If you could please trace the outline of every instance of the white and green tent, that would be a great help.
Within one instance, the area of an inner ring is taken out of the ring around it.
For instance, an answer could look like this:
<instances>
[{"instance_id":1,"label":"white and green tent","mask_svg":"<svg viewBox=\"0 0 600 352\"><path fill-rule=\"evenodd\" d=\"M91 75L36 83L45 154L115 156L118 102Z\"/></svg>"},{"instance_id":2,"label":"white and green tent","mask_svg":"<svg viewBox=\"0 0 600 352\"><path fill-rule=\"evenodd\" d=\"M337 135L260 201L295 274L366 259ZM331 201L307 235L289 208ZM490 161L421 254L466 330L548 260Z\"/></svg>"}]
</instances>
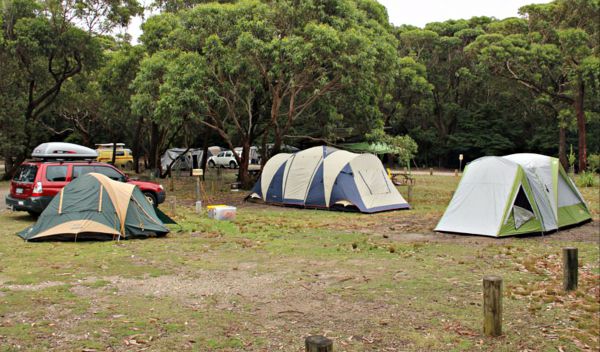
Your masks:
<instances>
[{"instance_id":1,"label":"white and green tent","mask_svg":"<svg viewBox=\"0 0 600 352\"><path fill-rule=\"evenodd\" d=\"M514 154L503 157L484 157L471 162L466 168L460 183L452 199L435 231L483 235L497 237L531 233L542 233L577 224L590 220L591 216L583 198L556 158L535 154Z\"/></svg>"}]
</instances>

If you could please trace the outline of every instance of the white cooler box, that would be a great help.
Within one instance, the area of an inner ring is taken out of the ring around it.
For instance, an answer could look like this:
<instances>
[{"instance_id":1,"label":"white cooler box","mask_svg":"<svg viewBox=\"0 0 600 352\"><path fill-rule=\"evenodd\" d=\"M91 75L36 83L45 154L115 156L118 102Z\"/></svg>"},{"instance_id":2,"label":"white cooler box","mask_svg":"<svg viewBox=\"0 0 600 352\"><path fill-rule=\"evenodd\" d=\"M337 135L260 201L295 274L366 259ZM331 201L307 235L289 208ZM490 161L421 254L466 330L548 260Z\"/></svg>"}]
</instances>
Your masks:
<instances>
[{"instance_id":1,"label":"white cooler box","mask_svg":"<svg viewBox=\"0 0 600 352\"><path fill-rule=\"evenodd\" d=\"M237 208L232 206L217 206L215 207L209 207L208 210L208 217L212 219L219 220L235 220Z\"/></svg>"}]
</instances>

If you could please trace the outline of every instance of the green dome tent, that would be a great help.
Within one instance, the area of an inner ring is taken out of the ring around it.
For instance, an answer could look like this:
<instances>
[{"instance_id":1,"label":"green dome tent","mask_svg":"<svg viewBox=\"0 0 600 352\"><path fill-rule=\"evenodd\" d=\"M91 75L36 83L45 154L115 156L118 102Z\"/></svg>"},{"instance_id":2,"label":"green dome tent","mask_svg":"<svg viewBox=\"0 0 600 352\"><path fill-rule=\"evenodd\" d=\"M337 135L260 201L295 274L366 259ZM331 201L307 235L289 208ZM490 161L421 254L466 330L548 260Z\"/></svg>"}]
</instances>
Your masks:
<instances>
[{"instance_id":1,"label":"green dome tent","mask_svg":"<svg viewBox=\"0 0 600 352\"><path fill-rule=\"evenodd\" d=\"M525 153L498 157L482 157L468 164L450 203L435 229L439 232L460 233L498 237L532 233L544 233L583 223L591 220L591 214L583 198L556 158L536 154Z\"/></svg>"},{"instance_id":2,"label":"green dome tent","mask_svg":"<svg viewBox=\"0 0 600 352\"><path fill-rule=\"evenodd\" d=\"M136 186L130 184L114 181L103 175L95 173L90 173L76 179L65 187L55 196L34 225L21 232L19 236L28 241L57 240L113 240L135 238L141 238L165 235L170 231L158 217L156 211Z\"/></svg>"}]
</instances>

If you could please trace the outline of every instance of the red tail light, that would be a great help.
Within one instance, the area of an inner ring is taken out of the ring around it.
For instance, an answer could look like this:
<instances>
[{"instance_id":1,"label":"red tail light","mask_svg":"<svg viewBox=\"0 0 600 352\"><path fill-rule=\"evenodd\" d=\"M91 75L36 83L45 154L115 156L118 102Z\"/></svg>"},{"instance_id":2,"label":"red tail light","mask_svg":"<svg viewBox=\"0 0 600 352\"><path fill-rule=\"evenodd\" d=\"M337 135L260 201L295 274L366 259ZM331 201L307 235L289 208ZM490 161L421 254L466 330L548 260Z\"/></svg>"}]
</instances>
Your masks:
<instances>
[{"instance_id":1,"label":"red tail light","mask_svg":"<svg viewBox=\"0 0 600 352\"><path fill-rule=\"evenodd\" d=\"M34 187L32 192L35 194L41 194L43 190L42 186L42 182L37 182Z\"/></svg>"}]
</instances>

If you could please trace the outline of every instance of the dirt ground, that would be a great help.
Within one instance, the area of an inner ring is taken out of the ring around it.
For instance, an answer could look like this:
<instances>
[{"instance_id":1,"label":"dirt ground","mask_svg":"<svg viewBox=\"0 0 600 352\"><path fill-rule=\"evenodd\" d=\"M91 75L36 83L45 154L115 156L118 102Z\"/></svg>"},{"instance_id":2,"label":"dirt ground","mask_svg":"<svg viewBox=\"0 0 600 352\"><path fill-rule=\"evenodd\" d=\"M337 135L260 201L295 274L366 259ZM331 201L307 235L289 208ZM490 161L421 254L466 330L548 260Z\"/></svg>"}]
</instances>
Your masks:
<instances>
[{"instance_id":1,"label":"dirt ground","mask_svg":"<svg viewBox=\"0 0 600 352\"><path fill-rule=\"evenodd\" d=\"M193 196L179 184L162 209L169 210L169 200L177 199L176 219L179 223L166 238L110 243L25 243L13 234L34 221L25 214L2 213L0 223L0 351L25 350L87 351L303 351L303 337L319 333L335 340L335 351L592 351L597 350L600 327L600 293L598 269L600 234L599 221L551 234L497 239L485 237L434 233L434 228L451 193L452 183L425 195L426 180L418 180L424 185L416 196L415 209L369 215L297 209L242 201L246 192L224 191L213 198L239 208L236 222L217 222L192 212ZM505 280L505 328L502 338L487 338L481 332L481 278L491 273L501 274ZM561 292L561 247L575 245L580 248L580 289L575 293ZM450 177L440 177L431 183L456 181Z\"/></svg>"}]
</instances>

